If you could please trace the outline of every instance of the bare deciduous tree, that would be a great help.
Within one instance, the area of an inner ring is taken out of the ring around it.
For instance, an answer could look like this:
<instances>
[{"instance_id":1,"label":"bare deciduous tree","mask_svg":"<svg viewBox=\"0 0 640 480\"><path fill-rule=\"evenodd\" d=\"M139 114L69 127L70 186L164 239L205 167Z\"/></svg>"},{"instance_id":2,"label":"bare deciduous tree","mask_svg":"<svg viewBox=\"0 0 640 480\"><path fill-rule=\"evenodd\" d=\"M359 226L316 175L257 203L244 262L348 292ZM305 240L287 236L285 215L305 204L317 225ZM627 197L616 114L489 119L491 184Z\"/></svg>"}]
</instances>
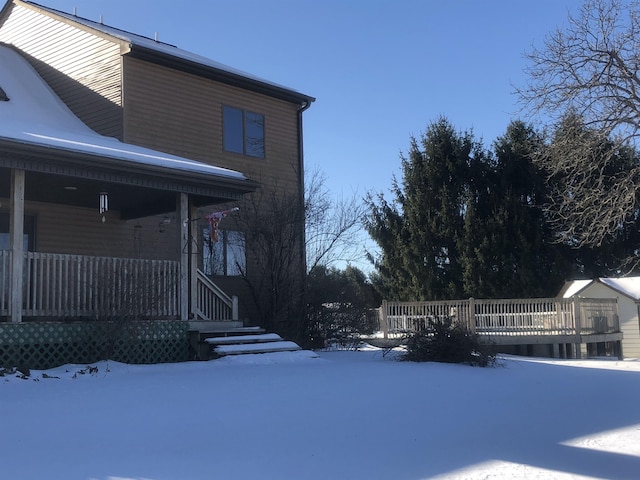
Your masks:
<instances>
[{"instance_id":1,"label":"bare deciduous tree","mask_svg":"<svg viewBox=\"0 0 640 480\"><path fill-rule=\"evenodd\" d=\"M638 186L640 182L640 169L633 149L619 146L600 130L587 127L578 115L567 115L559 125L547 149L539 153L537 160L549 173L550 203L547 207L547 212L560 241L576 246L592 246L599 247L606 241L617 237L624 232L627 225L637 220L638 200Z\"/></svg>"},{"instance_id":2,"label":"bare deciduous tree","mask_svg":"<svg viewBox=\"0 0 640 480\"><path fill-rule=\"evenodd\" d=\"M364 206L355 195L351 197L332 197L326 186L326 177L317 169L311 171L306 177L305 199L306 249L307 271L311 272L314 268L320 265L327 267L341 261L347 262L364 259L365 252L359 241L363 217L365 213Z\"/></svg>"},{"instance_id":3,"label":"bare deciduous tree","mask_svg":"<svg viewBox=\"0 0 640 480\"><path fill-rule=\"evenodd\" d=\"M362 207L354 200L334 199L325 185L325 177L316 170L307 175L303 203L298 194L275 184L265 185L246 200L235 218L245 237L245 247L247 254L247 264L238 266L253 298L262 326L275 330L295 340L304 342L307 331L304 309L305 278L307 273L319 265L327 266L339 260L354 260L348 256L357 251L358 230L362 215Z\"/></svg>"},{"instance_id":4,"label":"bare deciduous tree","mask_svg":"<svg viewBox=\"0 0 640 480\"><path fill-rule=\"evenodd\" d=\"M577 246L598 247L623 235L631 222L637 222L640 203L640 169L634 147L640 135L640 4L635 0L585 0L577 15L569 15L567 26L547 36L543 48L535 48L527 55L530 65L526 72L529 77L528 86L517 90L523 107L530 112L547 114L556 121L554 134L548 147L536 160L547 169L552 187L552 199L546 210L559 235L559 240ZM626 263L638 257L632 252L627 252Z\"/></svg>"},{"instance_id":5,"label":"bare deciduous tree","mask_svg":"<svg viewBox=\"0 0 640 480\"><path fill-rule=\"evenodd\" d=\"M637 0L585 0L577 16L569 15L567 28L556 31L546 37L543 49L534 48L526 57L530 63L526 71L530 80L527 86L516 90L525 109L535 112L554 115L558 120L570 109L585 119L586 125L596 127L607 134L616 133L624 139L636 138L640 131L640 7Z\"/></svg>"}]
</instances>

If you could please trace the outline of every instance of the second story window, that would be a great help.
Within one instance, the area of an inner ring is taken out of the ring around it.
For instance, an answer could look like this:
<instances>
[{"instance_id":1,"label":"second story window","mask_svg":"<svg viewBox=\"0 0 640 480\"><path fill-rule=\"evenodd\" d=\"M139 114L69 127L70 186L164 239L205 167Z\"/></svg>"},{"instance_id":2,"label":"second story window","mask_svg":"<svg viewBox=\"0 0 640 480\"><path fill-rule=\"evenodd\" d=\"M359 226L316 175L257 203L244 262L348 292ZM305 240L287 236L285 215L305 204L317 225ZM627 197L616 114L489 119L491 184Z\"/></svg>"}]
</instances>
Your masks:
<instances>
[{"instance_id":1,"label":"second story window","mask_svg":"<svg viewBox=\"0 0 640 480\"><path fill-rule=\"evenodd\" d=\"M265 158L264 125L264 115L239 109L233 107L225 106L223 109L223 134L224 150L260 158Z\"/></svg>"}]
</instances>

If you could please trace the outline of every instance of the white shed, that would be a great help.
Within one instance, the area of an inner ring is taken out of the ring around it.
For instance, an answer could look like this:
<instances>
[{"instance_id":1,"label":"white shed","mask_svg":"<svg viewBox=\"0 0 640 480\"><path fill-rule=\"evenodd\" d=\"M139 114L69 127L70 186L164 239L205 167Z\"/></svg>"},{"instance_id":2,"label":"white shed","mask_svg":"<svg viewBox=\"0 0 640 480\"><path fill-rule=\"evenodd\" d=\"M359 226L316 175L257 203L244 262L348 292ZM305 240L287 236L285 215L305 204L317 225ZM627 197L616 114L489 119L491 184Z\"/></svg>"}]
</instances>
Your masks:
<instances>
[{"instance_id":1,"label":"white shed","mask_svg":"<svg viewBox=\"0 0 640 480\"><path fill-rule=\"evenodd\" d=\"M640 358L640 276L620 278L601 278L590 280L577 280L566 283L558 296L565 298L576 296L591 298L617 298L618 302L620 325L623 334L622 347L622 352L625 358Z\"/></svg>"}]
</instances>

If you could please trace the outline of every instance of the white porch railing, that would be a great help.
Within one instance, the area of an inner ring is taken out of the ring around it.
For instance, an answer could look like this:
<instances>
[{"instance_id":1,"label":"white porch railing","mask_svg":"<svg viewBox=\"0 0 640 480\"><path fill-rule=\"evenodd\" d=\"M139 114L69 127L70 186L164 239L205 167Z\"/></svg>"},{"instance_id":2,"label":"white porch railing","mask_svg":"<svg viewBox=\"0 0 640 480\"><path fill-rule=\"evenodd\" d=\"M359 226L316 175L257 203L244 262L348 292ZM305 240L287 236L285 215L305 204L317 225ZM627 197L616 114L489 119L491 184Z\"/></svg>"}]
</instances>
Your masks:
<instances>
[{"instance_id":1,"label":"white porch railing","mask_svg":"<svg viewBox=\"0 0 640 480\"><path fill-rule=\"evenodd\" d=\"M561 298L483 300L476 299L426 302L392 302L384 301L378 312L378 329L385 337L403 335L425 329L430 320L449 318L464 325L467 329L480 335L495 336L554 335L570 335L612 333L620 331L617 303L616 299L576 298L567 299Z\"/></svg>"},{"instance_id":2,"label":"white porch railing","mask_svg":"<svg viewBox=\"0 0 640 480\"><path fill-rule=\"evenodd\" d=\"M196 311L197 319L222 321L233 320L238 320L238 296L230 297L221 289L207 277L205 273L198 269L197 276L197 304Z\"/></svg>"},{"instance_id":3,"label":"white porch railing","mask_svg":"<svg viewBox=\"0 0 640 480\"><path fill-rule=\"evenodd\" d=\"M132 315L151 318L176 318L179 314L179 263L174 261L117 258L31 252L26 252L25 257L23 292L23 316L83 317L92 318L119 315ZM10 251L0 251L0 266L3 272L0 276L0 315L9 315L9 301L10 295L8 279Z\"/></svg>"}]
</instances>

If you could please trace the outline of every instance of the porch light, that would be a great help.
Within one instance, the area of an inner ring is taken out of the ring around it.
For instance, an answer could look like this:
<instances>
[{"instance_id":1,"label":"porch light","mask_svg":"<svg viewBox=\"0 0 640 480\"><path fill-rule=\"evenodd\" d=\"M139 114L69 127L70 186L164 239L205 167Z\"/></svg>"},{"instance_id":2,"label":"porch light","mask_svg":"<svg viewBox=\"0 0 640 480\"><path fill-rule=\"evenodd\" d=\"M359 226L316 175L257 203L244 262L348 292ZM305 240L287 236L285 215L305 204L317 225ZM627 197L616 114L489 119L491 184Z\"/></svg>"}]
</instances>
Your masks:
<instances>
[{"instance_id":1,"label":"porch light","mask_svg":"<svg viewBox=\"0 0 640 480\"><path fill-rule=\"evenodd\" d=\"M171 224L171 218L167 216L163 216L165 217L159 222L158 226L158 230L161 234L162 233L165 231L165 227L170 224Z\"/></svg>"},{"instance_id":2,"label":"porch light","mask_svg":"<svg viewBox=\"0 0 640 480\"><path fill-rule=\"evenodd\" d=\"M99 213L102 214L106 213L108 210L108 193L106 192L101 192L99 195Z\"/></svg>"}]
</instances>

